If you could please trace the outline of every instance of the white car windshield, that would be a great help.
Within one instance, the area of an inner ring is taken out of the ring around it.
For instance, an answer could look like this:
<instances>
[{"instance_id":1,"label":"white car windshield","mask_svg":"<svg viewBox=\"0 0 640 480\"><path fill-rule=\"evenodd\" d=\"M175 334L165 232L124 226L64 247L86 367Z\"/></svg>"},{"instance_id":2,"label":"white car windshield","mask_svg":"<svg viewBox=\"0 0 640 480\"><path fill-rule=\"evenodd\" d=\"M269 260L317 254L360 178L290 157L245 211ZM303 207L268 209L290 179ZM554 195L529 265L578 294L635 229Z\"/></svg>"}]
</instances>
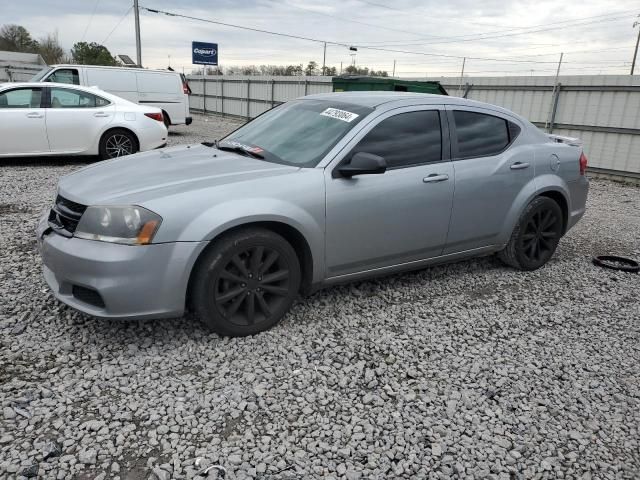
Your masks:
<instances>
[{"instance_id":1,"label":"white car windshield","mask_svg":"<svg viewBox=\"0 0 640 480\"><path fill-rule=\"evenodd\" d=\"M246 152L252 156L274 162L303 167L314 167L337 142L360 121L374 110L358 105L332 101L304 99L286 103L267 112L240 128L219 142L219 149L234 150L239 153Z\"/></svg>"}]
</instances>

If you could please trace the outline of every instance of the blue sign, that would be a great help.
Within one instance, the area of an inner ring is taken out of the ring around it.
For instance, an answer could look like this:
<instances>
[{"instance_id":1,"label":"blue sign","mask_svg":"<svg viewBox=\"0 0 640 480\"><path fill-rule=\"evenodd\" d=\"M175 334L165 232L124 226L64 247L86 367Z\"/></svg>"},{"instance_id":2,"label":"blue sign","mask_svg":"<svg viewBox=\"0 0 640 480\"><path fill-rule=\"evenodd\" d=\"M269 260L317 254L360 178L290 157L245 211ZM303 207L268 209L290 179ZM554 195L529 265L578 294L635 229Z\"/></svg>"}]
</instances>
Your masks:
<instances>
[{"instance_id":1,"label":"blue sign","mask_svg":"<svg viewBox=\"0 0 640 480\"><path fill-rule=\"evenodd\" d=\"M211 65L218 65L218 45L215 43L198 42L194 41L192 43L192 64Z\"/></svg>"}]
</instances>

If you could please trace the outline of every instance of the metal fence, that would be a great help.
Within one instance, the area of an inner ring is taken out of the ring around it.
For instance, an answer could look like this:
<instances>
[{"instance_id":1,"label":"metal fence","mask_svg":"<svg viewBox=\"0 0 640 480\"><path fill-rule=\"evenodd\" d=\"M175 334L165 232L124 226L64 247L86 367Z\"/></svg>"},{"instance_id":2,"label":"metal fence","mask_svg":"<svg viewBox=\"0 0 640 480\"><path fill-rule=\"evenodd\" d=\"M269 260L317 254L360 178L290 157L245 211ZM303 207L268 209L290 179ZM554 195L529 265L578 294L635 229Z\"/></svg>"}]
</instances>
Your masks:
<instances>
[{"instance_id":1,"label":"metal fence","mask_svg":"<svg viewBox=\"0 0 640 480\"><path fill-rule=\"evenodd\" d=\"M557 134L578 137L583 140L592 171L615 174L640 179L640 76L560 76L557 81L552 77L482 77L466 78L461 82L459 78L432 78L440 81L450 94L502 106L527 118L535 124ZM308 94L332 91L331 77L205 76L190 76L189 80L193 93L190 104L193 110L248 118L252 118L282 102Z\"/></svg>"}]
</instances>

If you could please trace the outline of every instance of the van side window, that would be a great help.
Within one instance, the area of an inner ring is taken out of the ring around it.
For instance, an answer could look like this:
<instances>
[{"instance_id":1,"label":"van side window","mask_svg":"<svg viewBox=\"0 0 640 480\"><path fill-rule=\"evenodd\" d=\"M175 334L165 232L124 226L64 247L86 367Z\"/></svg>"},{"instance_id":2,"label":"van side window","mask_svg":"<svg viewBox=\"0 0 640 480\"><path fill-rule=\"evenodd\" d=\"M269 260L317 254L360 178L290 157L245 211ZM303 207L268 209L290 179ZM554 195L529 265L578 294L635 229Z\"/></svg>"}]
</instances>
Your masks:
<instances>
[{"instance_id":1,"label":"van side window","mask_svg":"<svg viewBox=\"0 0 640 480\"><path fill-rule=\"evenodd\" d=\"M520 128L515 124L504 119L496 116L475 112L457 110L453 112L456 127L458 152L457 158L466 158L497 155L503 151L517 136L520 132Z\"/></svg>"},{"instance_id":2,"label":"van side window","mask_svg":"<svg viewBox=\"0 0 640 480\"><path fill-rule=\"evenodd\" d=\"M47 82L62 83L78 85L80 84L78 70L76 69L58 69L46 79Z\"/></svg>"}]
</instances>

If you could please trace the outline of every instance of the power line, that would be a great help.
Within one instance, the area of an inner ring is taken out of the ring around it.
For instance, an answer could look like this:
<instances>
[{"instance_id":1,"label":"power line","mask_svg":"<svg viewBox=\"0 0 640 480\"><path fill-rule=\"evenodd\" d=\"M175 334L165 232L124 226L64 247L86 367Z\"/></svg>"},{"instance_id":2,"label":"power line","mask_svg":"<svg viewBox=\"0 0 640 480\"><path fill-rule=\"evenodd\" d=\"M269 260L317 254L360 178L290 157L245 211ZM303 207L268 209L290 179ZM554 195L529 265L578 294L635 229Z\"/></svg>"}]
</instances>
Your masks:
<instances>
[{"instance_id":1,"label":"power line","mask_svg":"<svg viewBox=\"0 0 640 480\"><path fill-rule=\"evenodd\" d=\"M521 32L506 33L498 35L480 34L473 34L476 35L486 35L484 36L478 36L471 38L464 38L464 36L456 37L452 37L448 40L428 41L416 43L409 43L399 44L401 43L386 44L390 46L411 46L434 45L450 43L457 43L478 41L517 36L534 34L547 31L556 30L558 26L543 28ZM628 15L604 19L603 19L561 26L563 28L573 28L587 25L617 21L628 20ZM363 48L370 45L364 45ZM469 35L465 37L471 37Z\"/></svg>"},{"instance_id":2,"label":"power line","mask_svg":"<svg viewBox=\"0 0 640 480\"><path fill-rule=\"evenodd\" d=\"M611 13L555 22L542 24L533 25L526 27L516 27L503 30L485 32L454 36L434 36L443 39L466 39L470 37L476 37L480 35L492 35L501 33L514 32L520 30L529 30L536 29L540 27L548 27L551 25L558 25L569 24L594 19L600 19L593 22L579 23L579 26L592 23L600 23L601 21L616 20L623 17L619 17L621 15L627 15L631 13L635 13L638 10L635 9L631 10L627 10ZM391 41L371 42L371 44L388 44L388 46L400 46L421 45L423 44L415 44L399 43L402 42L406 42L406 40L399 40L395 41ZM617 19L601 19L601 17L612 17L612 16L618 17ZM428 36L422 38L427 40L434 35ZM531 32L522 32L522 34L529 33ZM392 42L396 45L391 45Z\"/></svg>"},{"instance_id":3,"label":"power line","mask_svg":"<svg viewBox=\"0 0 640 480\"><path fill-rule=\"evenodd\" d=\"M88 23L81 39L81 42L83 42L87 33L88 29L91 24L96 11L99 3L100 3L100 0L96 0L95 4Z\"/></svg>"},{"instance_id":4,"label":"power line","mask_svg":"<svg viewBox=\"0 0 640 480\"><path fill-rule=\"evenodd\" d=\"M107 36L102 42L101 44L104 45L110 37L122 22L127 16L133 8L133 6L130 6L114 27Z\"/></svg>"},{"instance_id":5,"label":"power line","mask_svg":"<svg viewBox=\"0 0 640 480\"><path fill-rule=\"evenodd\" d=\"M461 59L465 58L473 60L488 61L501 60L495 58L477 57L419 52L393 49L370 46L364 46L342 42L320 39L289 34L251 27L206 19L187 15L179 14L151 8L140 6L140 9L153 13L166 15L178 18L182 18L230 27L261 33L290 38L345 47L349 47L353 46L368 50L389 52L392 53L400 53L443 58L454 58ZM515 59L510 62L519 63L557 64L557 62L553 61L538 61L516 60Z\"/></svg>"}]
</instances>

